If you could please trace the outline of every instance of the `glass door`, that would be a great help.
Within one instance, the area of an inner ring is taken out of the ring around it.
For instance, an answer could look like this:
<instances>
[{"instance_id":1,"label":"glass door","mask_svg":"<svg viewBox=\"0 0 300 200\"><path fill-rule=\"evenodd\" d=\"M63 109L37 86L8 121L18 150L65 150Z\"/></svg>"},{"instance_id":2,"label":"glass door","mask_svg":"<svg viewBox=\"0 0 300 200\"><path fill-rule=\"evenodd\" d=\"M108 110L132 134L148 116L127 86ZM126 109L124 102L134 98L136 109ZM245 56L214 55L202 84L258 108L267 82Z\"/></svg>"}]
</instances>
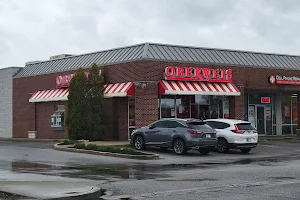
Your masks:
<instances>
[{"instance_id":1,"label":"glass door","mask_svg":"<svg viewBox=\"0 0 300 200\"><path fill-rule=\"evenodd\" d=\"M136 127L135 126L135 99L133 98L128 98L128 138L130 141L130 137L132 132Z\"/></svg>"},{"instance_id":2,"label":"glass door","mask_svg":"<svg viewBox=\"0 0 300 200\"><path fill-rule=\"evenodd\" d=\"M257 128L258 134L266 134L266 123L265 110L265 106L257 106L256 109L256 114Z\"/></svg>"}]
</instances>

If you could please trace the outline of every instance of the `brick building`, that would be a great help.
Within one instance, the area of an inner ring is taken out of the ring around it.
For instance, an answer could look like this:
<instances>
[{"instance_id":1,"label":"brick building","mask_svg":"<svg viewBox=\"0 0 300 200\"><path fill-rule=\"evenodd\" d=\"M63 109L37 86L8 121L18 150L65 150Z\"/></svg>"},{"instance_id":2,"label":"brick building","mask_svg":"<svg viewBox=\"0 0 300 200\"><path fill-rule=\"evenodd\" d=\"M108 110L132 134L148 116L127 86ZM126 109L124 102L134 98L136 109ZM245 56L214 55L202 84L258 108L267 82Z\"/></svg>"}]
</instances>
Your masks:
<instances>
[{"instance_id":1,"label":"brick building","mask_svg":"<svg viewBox=\"0 0 300 200\"><path fill-rule=\"evenodd\" d=\"M300 108L298 101L300 89L300 57L296 56L216 49L147 43L126 47L74 56L66 55L45 61L28 64L13 78L13 137L18 138L29 137L28 131L34 134L38 138L65 138L67 133L64 124L64 114L67 107L67 100L68 90L65 86L74 71L80 67L89 68L94 63L100 66L106 85L104 95L106 99L107 130L112 139L127 140L133 128L146 125L160 118L171 117L194 118L232 118L249 120L258 130L259 134L268 135L295 134L299 120Z\"/></svg>"}]
</instances>

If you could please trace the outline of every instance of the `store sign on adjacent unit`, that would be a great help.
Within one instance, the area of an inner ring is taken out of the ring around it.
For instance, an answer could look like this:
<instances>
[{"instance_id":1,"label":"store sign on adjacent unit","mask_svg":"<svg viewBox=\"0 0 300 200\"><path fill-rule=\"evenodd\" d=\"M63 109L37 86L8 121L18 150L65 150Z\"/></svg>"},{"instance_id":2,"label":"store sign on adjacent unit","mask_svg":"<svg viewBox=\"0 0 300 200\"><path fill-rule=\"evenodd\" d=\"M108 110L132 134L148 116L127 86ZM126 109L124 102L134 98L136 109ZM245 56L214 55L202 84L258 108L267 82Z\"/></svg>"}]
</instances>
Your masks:
<instances>
[{"instance_id":1,"label":"store sign on adjacent unit","mask_svg":"<svg viewBox=\"0 0 300 200\"><path fill-rule=\"evenodd\" d=\"M276 75L272 75L270 76L269 77L269 83L272 84L281 84L285 85L283 84L292 85L300 85L300 77L292 76L284 76L278 75L274 76Z\"/></svg>"},{"instance_id":2,"label":"store sign on adjacent unit","mask_svg":"<svg viewBox=\"0 0 300 200\"><path fill-rule=\"evenodd\" d=\"M169 80L190 81L197 81L218 82L232 82L232 70L230 69L219 69L207 68L203 68L195 67L197 68L189 67L169 66L167 67L166 67L164 72L165 80Z\"/></svg>"},{"instance_id":3,"label":"store sign on adjacent unit","mask_svg":"<svg viewBox=\"0 0 300 200\"><path fill-rule=\"evenodd\" d=\"M271 102L271 98L269 97L261 97L261 103L264 104L270 104Z\"/></svg>"},{"instance_id":4,"label":"store sign on adjacent unit","mask_svg":"<svg viewBox=\"0 0 300 200\"><path fill-rule=\"evenodd\" d=\"M57 76L56 79L56 88L65 88L70 86L71 79L76 75L74 74L67 74L69 75ZM90 72L85 72L86 77L88 77L89 73ZM101 70L99 70L99 75L101 75Z\"/></svg>"}]
</instances>

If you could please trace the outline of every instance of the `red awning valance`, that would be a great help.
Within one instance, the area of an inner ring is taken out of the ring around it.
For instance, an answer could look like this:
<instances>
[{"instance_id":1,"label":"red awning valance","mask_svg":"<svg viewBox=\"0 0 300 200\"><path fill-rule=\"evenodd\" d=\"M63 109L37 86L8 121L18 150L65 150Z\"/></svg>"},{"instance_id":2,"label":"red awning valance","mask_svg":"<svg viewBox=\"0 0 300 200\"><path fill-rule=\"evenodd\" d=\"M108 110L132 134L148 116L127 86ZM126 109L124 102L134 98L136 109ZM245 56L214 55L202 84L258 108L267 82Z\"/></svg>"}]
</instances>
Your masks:
<instances>
[{"instance_id":1,"label":"red awning valance","mask_svg":"<svg viewBox=\"0 0 300 200\"><path fill-rule=\"evenodd\" d=\"M159 82L159 94L163 94L184 95L198 95L196 94L205 95L216 95L235 96L239 96L240 92L236 86L232 83L221 83L199 82L177 81L167 81L163 80Z\"/></svg>"}]
</instances>

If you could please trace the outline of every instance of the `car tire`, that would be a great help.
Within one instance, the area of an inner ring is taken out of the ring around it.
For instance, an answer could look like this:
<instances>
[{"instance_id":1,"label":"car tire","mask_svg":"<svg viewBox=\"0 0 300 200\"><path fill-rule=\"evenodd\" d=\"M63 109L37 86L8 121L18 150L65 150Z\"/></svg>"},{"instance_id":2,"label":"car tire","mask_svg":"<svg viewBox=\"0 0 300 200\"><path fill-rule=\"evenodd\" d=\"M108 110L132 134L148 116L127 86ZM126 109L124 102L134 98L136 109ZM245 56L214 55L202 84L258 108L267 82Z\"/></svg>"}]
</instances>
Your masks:
<instances>
[{"instance_id":1,"label":"car tire","mask_svg":"<svg viewBox=\"0 0 300 200\"><path fill-rule=\"evenodd\" d=\"M229 148L227 140L223 138L219 138L221 139L218 139L217 148L218 152L221 153L227 153L229 152Z\"/></svg>"},{"instance_id":2,"label":"car tire","mask_svg":"<svg viewBox=\"0 0 300 200\"><path fill-rule=\"evenodd\" d=\"M240 149L242 153L246 154L250 152L252 148L242 148L244 149Z\"/></svg>"},{"instance_id":3,"label":"car tire","mask_svg":"<svg viewBox=\"0 0 300 200\"><path fill-rule=\"evenodd\" d=\"M202 148L204 149L199 149L199 153L202 155L206 155L211 151L208 149Z\"/></svg>"},{"instance_id":4,"label":"car tire","mask_svg":"<svg viewBox=\"0 0 300 200\"><path fill-rule=\"evenodd\" d=\"M145 143L144 139L141 135L137 135L134 139L134 145L135 149L140 150L141 150L145 149Z\"/></svg>"},{"instance_id":5,"label":"car tire","mask_svg":"<svg viewBox=\"0 0 300 200\"><path fill-rule=\"evenodd\" d=\"M183 140L181 139L176 139L173 143L173 148L175 152L177 155L181 155L185 154L187 150L186 151L186 146Z\"/></svg>"}]
</instances>

